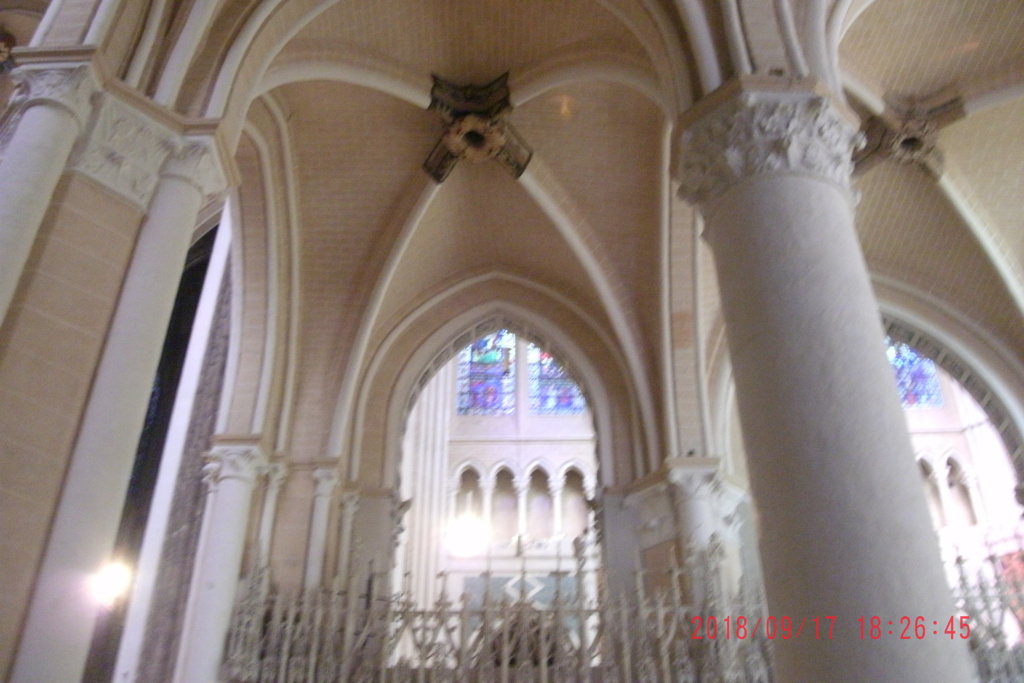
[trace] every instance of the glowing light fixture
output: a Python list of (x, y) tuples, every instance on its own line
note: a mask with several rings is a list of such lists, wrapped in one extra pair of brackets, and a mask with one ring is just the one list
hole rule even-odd
[(96, 602), (105, 607), (111, 607), (127, 594), (132, 581), (132, 571), (126, 564), (119, 562), (111, 562), (89, 578), (89, 589)]
[(454, 519), (448, 529), (446, 540), (446, 546), (451, 554), (457, 557), (475, 557), (483, 555), (489, 546), (491, 538), (490, 528), (484, 520), (472, 514), (464, 514)]

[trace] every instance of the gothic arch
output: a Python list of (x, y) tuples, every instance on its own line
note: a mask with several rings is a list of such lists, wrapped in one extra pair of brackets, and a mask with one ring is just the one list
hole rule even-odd
[[(461, 348), (475, 338), (504, 327), (551, 349), (565, 362), (585, 393), (594, 418), (597, 441), (597, 456), (604, 486), (635, 479), (639, 454), (632, 449), (642, 448), (636, 408), (630, 397), (636, 394), (613, 348), (602, 343), (600, 333), (574, 316), (564, 317), (568, 311), (561, 310), (562, 324), (555, 323), (547, 314), (560, 314), (556, 308), (540, 313), (506, 299), (476, 305), (440, 324), (428, 309), (417, 320), (409, 321), (409, 329), (394, 332), (375, 353), (360, 389), (352, 441), (346, 452), (336, 454), (348, 458), (348, 479), (386, 488), (393, 483), (399, 467), (401, 435), (408, 411), (418, 391), (450, 357), (454, 349)], [(454, 304), (447, 296), (441, 306)], [(371, 474), (366, 473), (369, 466), (375, 467)]]

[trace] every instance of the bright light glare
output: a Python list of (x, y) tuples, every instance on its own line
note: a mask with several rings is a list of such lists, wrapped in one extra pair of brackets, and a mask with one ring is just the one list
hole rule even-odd
[(132, 572), (128, 566), (120, 562), (112, 562), (90, 577), (89, 582), (90, 593), (97, 602), (105, 607), (111, 607), (126, 594), (131, 584)]
[(453, 520), (449, 527), (446, 542), (447, 548), (452, 555), (459, 557), (471, 557), (480, 556), (484, 554), (490, 542), (490, 530), (485, 521), (474, 515), (463, 515)]

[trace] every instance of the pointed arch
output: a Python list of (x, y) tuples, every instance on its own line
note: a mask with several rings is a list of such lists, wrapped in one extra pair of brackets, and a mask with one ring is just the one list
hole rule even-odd
[[(349, 480), (386, 488), (394, 481), (399, 468), (401, 436), (408, 411), (417, 392), (451, 356), (451, 351), (485, 332), (505, 326), (529, 339), (541, 340), (568, 363), (586, 394), (593, 414), (597, 439), (597, 455), (604, 485), (636, 479), (643, 446), (636, 402), (636, 390), (622, 359), (599, 326), (535, 283), (505, 274), (493, 273), (455, 285), (421, 308), (391, 332), (375, 350), (356, 392), (353, 428), (349, 437), (340, 441), (342, 448), (333, 455), (344, 457)], [(462, 314), (451, 315), (454, 307), (462, 308)]]

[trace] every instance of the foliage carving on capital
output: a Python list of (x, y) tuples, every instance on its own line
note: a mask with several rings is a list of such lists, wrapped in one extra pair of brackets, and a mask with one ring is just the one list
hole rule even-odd
[(80, 130), (84, 129), (90, 113), (92, 97), (99, 89), (90, 64), (83, 63), (61, 67), (19, 67), (11, 73), (17, 89), (10, 106), (23, 110), (33, 104), (48, 104), (65, 110), (75, 118)]
[(676, 494), (684, 498), (693, 498), (717, 494), (721, 488), (721, 480), (716, 471), (710, 471), (703, 469), (694, 469), (690, 470), (682, 467), (674, 467), (669, 470), (667, 478)]
[(337, 469), (332, 467), (328, 468), (323, 468), (317, 468), (313, 473), (313, 477), (316, 484), (314, 496), (317, 497), (330, 496), (339, 480)]
[(827, 96), (804, 93), (774, 93), (744, 92), (688, 126), (681, 132), (676, 153), (675, 173), (680, 197), (698, 205), (704, 205), (738, 182), (754, 176), (787, 173), (811, 174), (848, 189), (853, 168), (852, 155), (863, 143), (863, 136), (835, 109)]
[(163, 168), (162, 176), (179, 178), (193, 185), (204, 196), (218, 195), (227, 185), (225, 173), (219, 164), (213, 141), (207, 138), (187, 138), (170, 144), (171, 149)]
[(267, 480), (266, 478), (267, 487), (271, 489), (280, 489), (287, 477), (288, 471), (288, 464), (279, 461), (270, 464), (267, 469)]
[(130, 106), (112, 97), (104, 96), (98, 105), (99, 110), (87, 139), (72, 163), (72, 167), (130, 200), (143, 209), (148, 205), (159, 177), (159, 172), (169, 151), (169, 145), (174, 136), (173, 132)]
[(339, 496), (339, 500), (343, 515), (349, 518), (355, 515), (359, 507), (360, 495), (357, 490), (348, 489), (343, 491)]
[(267, 459), (260, 447), (256, 445), (217, 445), (207, 456), (207, 465), (203, 468), (204, 480), (209, 485), (214, 486), (227, 479), (237, 479), (251, 483), (260, 475), (268, 471), (268, 464)]

